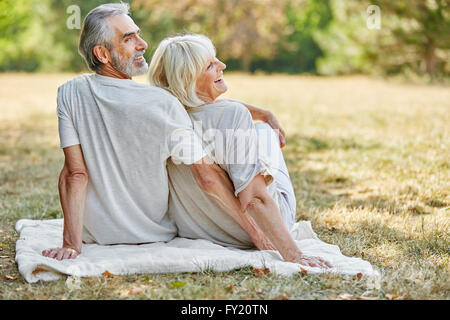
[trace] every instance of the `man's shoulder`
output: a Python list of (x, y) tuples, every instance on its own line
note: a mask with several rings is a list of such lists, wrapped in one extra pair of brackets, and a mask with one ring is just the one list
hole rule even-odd
[(58, 93), (61, 94), (61, 93), (74, 88), (78, 87), (80, 84), (85, 83), (86, 83), (87, 80), (93, 76), (93, 74), (81, 74), (71, 79), (66, 81), (58, 87)]
[(78, 84), (79, 83), (83, 83), (87, 81), (88, 79), (93, 77), (95, 75), (93, 74), (83, 74), (76, 76), (73, 78), (64, 82), (64, 83), (59, 86), (60, 87), (66, 87)]
[(169, 104), (177, 104), (175, 105), (181, 104), (177, 98), (165, 89), (155, 86), (142, 84), (142, 86), (145, 86), (148, 91), (149, 95), (153, 96), (155, 98), (159, 98), (163, 100)]

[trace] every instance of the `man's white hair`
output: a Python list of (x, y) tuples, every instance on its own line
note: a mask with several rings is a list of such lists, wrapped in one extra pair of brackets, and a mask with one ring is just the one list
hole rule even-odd
[(130, 15), (129, 8), (130, 8), (128, 3), (121, 2), (117, 3), (104, 4), (97, 7), (90, 11), (84, 20), (79, 42), (79, 53), (85, 60), (90, 70), (96, 71), (100, 68), (102, 64), (96, 57), (93, 52), (93, 48), (97, 45), (101, 45), (112, 51), (112, 45), (111, 43), (114, 36), (114, 32), (108, 24), (106, 20), (109, 17), (120, 15)]
[(216, 56), (216, 51), (210, 39), (204, 35), (198, 34), (186, 34), (164, 39), (158, 46), (153, 56), (150, 64), (148, 78), (151, 85), (157, 86), (166, 89), (179, 99), (182, 104), (187, 107), (196, 107), (205, 104), (196, 94), (196, 81), (198, 77), (203, 71), (208, 60)]

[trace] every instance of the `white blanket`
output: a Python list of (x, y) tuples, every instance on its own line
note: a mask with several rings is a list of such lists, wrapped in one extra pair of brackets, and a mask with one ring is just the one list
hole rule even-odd
[(251, 266), (255, 268), (268, 268), (271, 272), (286, 276), (298, 274), (302, 268), (311, 274), (318, 273), (335, 273), (351, 275), (355, 275), (359, 273), (370, 276), (379, 274), (370, 263), (359, 258), (352, 258), (342, 255), (338, 247), (334, 245), (327, 244), (320, 240), (312, 229), (309, 221), (297, 222), (291, 233), (298, 245), (305, 255), (319, 256), (327, 260), (333, 265), (333, 269), (320, 269), (283, 261), (278, 252), (274, 251), (242, 250), (218, 245), (206, 240), (194, 240), (183, 238), (175, 238), (171, 241), (137, 245), (115, 245), (105, 246), (94, 244), (83, 244), (82, 253), (75, 259), (64, 260), (60, 261), (42, 256), (41, 252), (45, 249), (59, 247), (62, 243), (63, 219), (47, 220), (35, 220), (21, 219), (16, 224), (16, 230), (21, 234), (16, 244), (16, 260), (20, 274), (29, 282), (58, 280), (61, 275), (83, 277), (100, 276), (106, 271), (115, 275), (155, 273), (197, 272), (207, 269), (219, 271), (227, 271), (247, 266)]

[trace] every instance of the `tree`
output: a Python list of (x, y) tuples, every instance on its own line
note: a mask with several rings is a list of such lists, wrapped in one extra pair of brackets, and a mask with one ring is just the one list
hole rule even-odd
[[(346, 1), (332, 0), (333, 21), (325, 30), (317, 32), (314, 37), (324, 53), (324, 57), (318, 59), (318, 69), (320, 74), (363, 73), (396, 74), (401, 73), (405, 74), (412, 73), (416, 74), (425, 73), (432, 76), (449, 73), (450, 50), (450, 14), (448, 0), (414, 0), (402, 1), (374, 0), (370, 2), (366, 1)], [(381, 13), (381, 28), (377, 30), (371, 30), (366, 27), (366, 8), (371, 4), (379, 5)]]
[[(404, 62), (417, 71), (425, 72), (430, 75), (435, 75), (438, 69), (444, 69), (443, 65), (449, 61), (450, 57), (450, 4), (448, 0), (430, 0), (426, 1), (420, 0), (396, 1), (380, 0), (376, 0), (372, 3), (379, 5), (383, 13), (391, 22), (390, 26), (392, 33), (396, 40), (394, 44), (389, 43), (382, 47), (383, 51), (390, 52), (397, 56), (401, 55), (406, 58)], [(407, 59), (408, 55), (412, 58)]]
[(4, 0), (0, 2), (0, 32), (1, 36), (0, 41), (0, 71), (17, 70), (17, 69), (31, 71), (35, 70), (39, 64), (38, 59), (38, 52), (30, 46), (29, 36), (32, 31), (32, 26), (34, 21), (33, 6), (36, 2), (32, 0)]
[(316, 73), (316, 59), (324, 54), (313, 37), (315, 32), (326, 28), (332, 18), (330, 4), (330, 0), (289, 0), (285, 9), (286, 20), (285, 35), (279, 39), (276, 55), (272, 58), (261, 61), (255, 67), (261, 67), (268, 71), (295, 73), (305, 72)]
[(286, 23), (285, 9), (288, 1), (284, 0), (193, 0), (175, 1), (153, 0), (135, 0), (132, 8), (139, 9), (146, 8), (152, 12), (152, 21), (157, 21), (162, 18), (169, 17), (173, 19), (177, 30), (183, 30), (188, 32), (203, 33), (212, 39), (221, 59), (240, 59), (244, 70), (249, 71), (252, 60), (256, 53), (260, 56), (270, 58), (275, 54), (277, 42), (284, 33), (284, 27)]

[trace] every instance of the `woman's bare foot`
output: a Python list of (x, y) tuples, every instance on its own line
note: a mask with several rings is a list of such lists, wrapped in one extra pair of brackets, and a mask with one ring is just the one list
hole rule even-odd
[(291, 258), (285, 258), (286, 261), (300, 264), (312, 267), (327, 268), (332, 268), (332, 265), (326, 260), (319, 257), (306, 256), (302, 254), (298, 255)]

